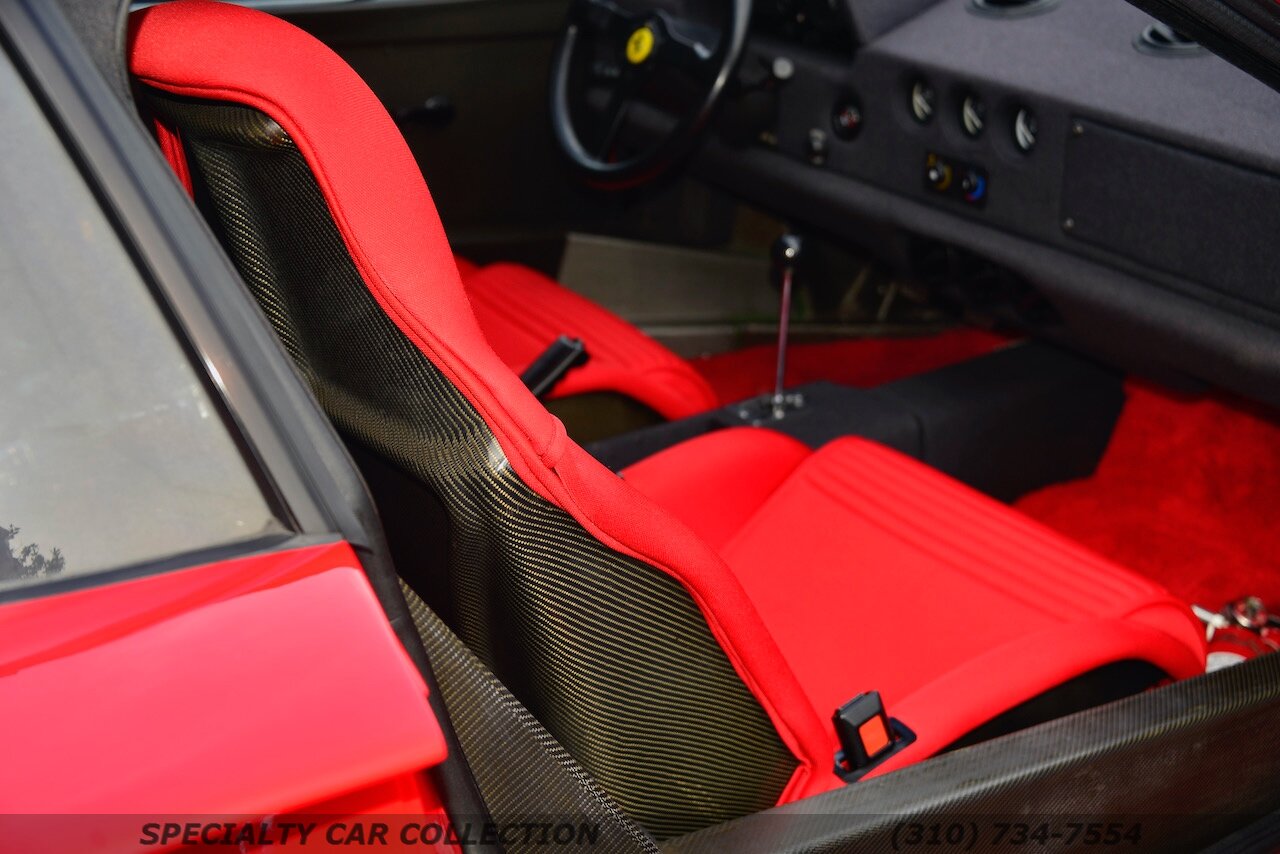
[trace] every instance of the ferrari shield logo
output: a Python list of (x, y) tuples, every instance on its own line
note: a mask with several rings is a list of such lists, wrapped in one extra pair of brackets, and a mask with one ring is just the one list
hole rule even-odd
[(655, 41), (654, 32), (647, 26), (642, 26), (633, 32), (626, 45), (626, 56), (629, 62), (635, 65), (639, 65), (648, 59), (652, 52)]

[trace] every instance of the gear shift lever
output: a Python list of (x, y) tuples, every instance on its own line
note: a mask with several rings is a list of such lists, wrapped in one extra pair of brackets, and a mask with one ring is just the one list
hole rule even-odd
[(803, 240), (799, 235), (789, 232), (784, 234), (775, 241), (772, 248), (772, 257), (780, 282), (781, 299), (778, 329), (778, 346), (774, 390), (769, 402), (773, 419), (778, 420), (785, 416), (788, 405), (800, 405), (799, 397), (785, 395), (785, 373), (794, 277), (803, 249)]

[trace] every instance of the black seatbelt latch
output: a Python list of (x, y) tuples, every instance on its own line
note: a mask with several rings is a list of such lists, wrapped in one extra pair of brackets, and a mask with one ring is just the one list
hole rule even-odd
[(589, 359), (584, 342), (580, 339), (561, 334), (555, 341), (524, 370), (520, 377), (522, 381), (537, 398), (542, 399), (572, 369), (586, 363)]
[(878, 692), (872, 691), (857, 696), (839, 708), (833, 718), (838, 739), (842, 749), (835, 754), (835, 773), (846, 782), (854, 782), (916, 740), (916, 734), (899, 721), (888, 717)]

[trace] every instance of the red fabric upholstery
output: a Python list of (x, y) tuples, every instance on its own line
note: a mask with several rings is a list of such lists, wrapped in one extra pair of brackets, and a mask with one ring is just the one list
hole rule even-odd
[(193, 185), (188, 165), (181, 141), (177, 134), (162, 122), (157, 120), (152, 124), (160, 149), (189, 197), (194, 195)]
[[(849, 438), (832, 443), (814, 453), (773, 431), (743, 428), (709, 434), (660, 453), (623, 472), (628, 481), (716, 545), (765, 621), (817, 714), (827, 714), (859, 692), (878, 689), (893, 713), (918, 731), (921, 756), (938, 750), (998, 713), (1101, 665), (1130, 658), (1146, 659), (1178, 679), (1204, 672), (1203, 631), (1186, 606), (1154, 583), (1131, 573), (915, 461), (870, 442)], [(883, 771), (915, 759), (907, 751)]]
[(480, 269), (481, 266), (461, 256), (455, 256), (455, 263), (460, 276), (465, 280), (466, 277), (476, 272)]
[(668, 419), (679, 419), (717, 406), (720, 400), (702, 376), (687, 363), (626, 321), (534, 270), (512, 264), (496, 264), (480, 268), (460, 263), (464, 284), (477, 318), (493, 349), (514, 372), (521, 373), (561, 333), (584, 339), (590, 359), (586, 364), (569, 372), (554, 390), (553, 398), (593, 392), (618, 392), (644, 404)]
[(1180, 678), (1204, 671), (1203, 631), (1186, 606), (1155, 584), (1115, 565), (919, 463), (867, 441), (846, 438), (824, 447), (803, 463), (722, 550), (796, 674), (816, 712), (828, 712), (860, 691), (879, 689), (891, 712), (918, 731), (920, 753), (931, 754), (994, 715), (1094, 667), (1137, 656)]
[(532, 395), (490, 347), (473, 314), (441, 224), (416, 163), (382, 103), (338, 56), (301, 30), (262, 12), (209, 0), (180, 0), (144, 9), (131, 18), (130, 67), (138, 81), (178, 95), (240, 103), (265, 112), (281, 124), (311, 166), (348, 249), (370, 292), (399, 328), (473, 404), (489, 426), (513, 469), (530, 488), (571, 515), (601, 542), (670, 574), (690, 592), (738, 673), (765, 709), (799, 764), (782, 801), (834, 786), (826, 723), (815, 714), (747, 596), (720, 559), (706, 544), (567, 439), (563, 426)]
[(720, 548), (737, 532), (769, 496), (811, 453), (808, 447), (797, 440), (768, 429), (741, 427), (708, 434), (683, 443), (625, 469), (622, 473), (630, 485), (651, 498), (688, 526), (714, 548)]
[[(860, 443), (839, 443), (801, 463), (725, 548), (742, 581), (704, 541), (568, 440), (561, 424), (538, 403), (488, 343), (476, 321), (427, 188), (401, 136), (379, 101), (341, 59), (302, 31), (259, 11), (205, 0), (181, 0), (146, 9), (132, 17), (130, 63), (140, 82), (175, 94), (244, 104), (269, 114), (288, 132), (315, 174), (348, 250), (370, 293), (406, 337), (465, 395), (487, 423), (513, 470), (531, 489), (564, 510), (604, 544), (647, 562), (677, 580), (701, 608), (710, 629), (799, 762), (782, 801), (834, 787), (830, 698), (871, 686), (887, 690), (895, 711), (922, 729), (922, 745), (903, 754), (914, 760), (980, 716), (1005, 710), (1022, 691), (1108, 657), (1146, 657), (1182, 676), (1199, 666), (1197, 638), (1188, 626), (1182, 638), (1159, 590), (1060, 542), (936, 474)], [(895, 630), (858, 639), (830, 627), (838, 608)], [(911, 528), (911, 518), (862, 515), (856, 507), (908, 506), (929, 524)], [(917, 630), (879, 613), (926, 602)], [(924, 709), (929, 690), (955, 701), (954, 720), (947, 705)], [(993, 606), (1019, 609), (1015, 619), (962, 609)], [(1001, 673), (1000, 683), (963, 674), (980, 667)], [(905, 661), (922, 669), (910, 682), (897, 671)], [(1037, 626), (1053, 644), (1019, 645), (1018, 640), (1038, 639)], [(891, 586), (895, 598), (886, 604), (871, 594)], [(1087, 607), (1102, 607), (1094, 622), (1081, 623)], [(1024, 676), (1003, 681), (1007, 665)], [(954, 598), (940, 603), (935, 591), (948, 590)], [(946, 626), (930, 641), (934, 619)]]

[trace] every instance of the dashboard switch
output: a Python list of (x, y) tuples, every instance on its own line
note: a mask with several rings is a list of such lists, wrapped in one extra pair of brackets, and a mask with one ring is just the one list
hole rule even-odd
[(1013, 136), (1016, 147), (1023, 153), (1030, 153), (1036, 146), (1038, 135), (1038, 124), (1034, 114), (1029, 109), (1024, 107), (1018, 110), (1014, 119)]
[(774, 59), (770, 65), (770, 74), (777, 82), (786, 82), (792, 79), (795, 73), (795, 66), (792, 60), (783, 56), (779, 56)]
[(986, 121), (986, 107), (980, 98), (973, 94), (969, 94), (962, 100), (960, 120), (963, 131), (969, 137), (975, 139), (981, 136), (985, 129)]
[(936, 154), (931, 154), (927, 156), (925, 177), (927, 186), (938, 193), (945, 193), (950, 190), (954, 181), (954, 171), (951, 165)]
[(863, 119), (861, 108), (856, 98), (851, 95), (846, 95), (836, 102), (832, 116), (832, 122), (833, 130), (837, 137), (846, 141), (854, 139), (861, 130)]
[(969, 168), (965, 172), (960, 184), (961, 190), (964, 194), (965, 201), (971, 204), (980, 204), (985, 200), (987, 189), (987, 178), (983, 172), (975, 168)]
[(932, 194), (947, 197), (976, 208), (984, 207), (988, 198), (990, 180), (987, 171), (979, 165), (951, 160), (935, 152), (930, 152), (926, 155), (924, 175), (924, 183), (926, 190)]
[(822, 129), (814, 128), (809, 131), (807, 141), (807, 153), (809, 162), (813, 165), (818, 166), (824, 165), (827, 159), (828, 149), (828, 136)]

